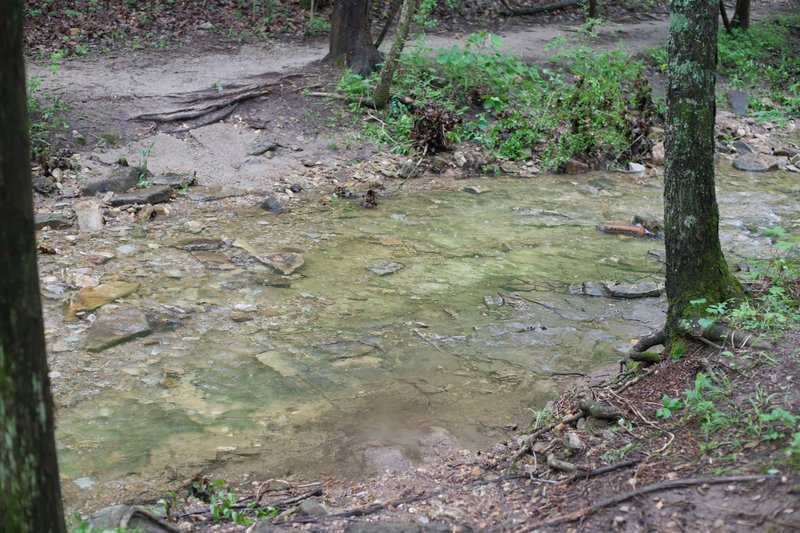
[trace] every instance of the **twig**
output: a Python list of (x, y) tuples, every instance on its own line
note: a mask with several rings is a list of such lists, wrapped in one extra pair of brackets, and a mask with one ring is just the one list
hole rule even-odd
[(600, 501), (595, 504), (562, 516), (527, 526), (520, 531), (529, 532), (542, 527), (553, 526), (581, 519), (602, 509), (628, 500), (636, 497), (656, 492), (709, 484), (707, 485), (740, 482), (761, 481), (775, 476), (765, 475), (751, 475), (745, 476), (707, 477), (680, 479), (648, 485), (639, 489), (623, 493)]
[[(240, 500), (235, 504), (231, 505), (231, 509), (235, 509), (240, 510), (249, 508), (253, 510), (260, 508), (276, 508), (285, 507), (314, 496), (322, 495), (323, 491), (323, 487), (319, 487), (299, 495), (268, 503), (264, 505), (258, 505), (251, 508), (252, 503), (258, 503), (258, 499), (248, 503), (244, 503), (247, 499)], [(183, 518), (194, 515), (211, 514), (211, 507), (174, 515), (173, 518)]]
[(626, 382), (615, 391), (621, 392), (639, 381), (655, 372), (658, 367), (654, 367), (654, 368)]
[(571, 477), (564, 480), (564, 483), (570, 484), (579, 481), (602, 475), (624, 468), (635, 465), (642, 461), (642, 458), (636, 458), (627, 460), (597, 468), (592, 470), (575, 474)]
[(564, 418), (536, 431), (526, 438), (520, 448), (515, 454), (506, 470), (506, 475), (508, 475), (516, 462), (530, 450), (532, 450), (533, 443), (539, 436), (551, 430), (560, 424), (569, 424), (576, 421), (585, 416), (583, 412), (580, 412)]

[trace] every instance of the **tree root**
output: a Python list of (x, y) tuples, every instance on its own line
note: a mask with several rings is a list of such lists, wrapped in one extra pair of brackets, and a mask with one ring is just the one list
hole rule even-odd
[(703, 327), (696, 321), (690, 321), (684, 328), (685, 333), (695, 338), (702, 338), (715, 343), (722, 343), (722, 347), (729, 343), (734, 347), (739, 348), (743, 348), (747, 347), (751, 348), (768, 350), (772, 348), (771, 344), (765, 340), (752, 334), (739, 330), (732, 329), (720, 324), (714, 324), (708, 327)]
[(631, 352), (640, 353), (647, 351), (651, 347), (664, 344), (666, 340), (666, 330), (662, 329), (657, 332), (640, 338), (636, 345), (632, 347)]
[(535, 530), (543, 527), (559, 525), (564, 523), (576, 521), (607, 507), (618, 504), (633, 498), (655, 492), (677, 489), (701, 485), (706, 485), (742, 482), (761, 481), (775, 476), (767, 475), (750, 475), (748, 476), (706, 477), (680, 479), (648, 485), (639, 489), (623, 493), (600, 501), (593, 505), (586, 507), (565, 515), (531, 525), (521, 530), (527, 532)]
[(519, 450), (515, 454), (506, 470), (506, 475), (508, 475), (518, 460), (531, 450), (534, 443), (538, 437), (547, 432), (550, 431), (560, 424), (570, 424), (585, 416), (583, 412), (580, 412), (566, 417), (545, 427), (538, 430), (526, 437)]

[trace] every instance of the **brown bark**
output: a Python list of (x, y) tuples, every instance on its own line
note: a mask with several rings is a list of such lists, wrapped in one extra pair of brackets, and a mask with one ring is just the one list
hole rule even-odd
[(669, 304), (666, 330), (670, 340), (682, 336), (679, 321), (697, 310), (688, 303), (693, 299), (705, 298), (709, 304), (743, 296), (742, 288), (730, 272), (721, 249), (718, 233), (719, 216), (715, 193), (714, 167), (715, 77), (716, 40), (719, 13), (717, 0), (672, 0), (668, 60), (665, 178), (664, 202), (665, 208), (666, 290)]
[(367, 75), (376, 69), (377, 65), (382, 62), (382, 56), (373, 43), (371, 33), (370, 16), (371, 0), (334, 0), (331, 21), (331, 28), (328, 54), (323, 61), (334, 63), (343, 63), (354, 72), (361, 75)]
[(65, 528), (61, 498), (53, 428), (53, 411), (50, 393), (37, 270), (33, 217), (29, 138), (22, 36), (22, 0), (0, 1), (0, 125), (0, 204), (3, 208), (0, 212), (0, 531), (17, 532), (63, 532)]
[(751, 0), (737, 0), (731, 22), (731, 27), (746, 31), (750, 28), (750, 12)]

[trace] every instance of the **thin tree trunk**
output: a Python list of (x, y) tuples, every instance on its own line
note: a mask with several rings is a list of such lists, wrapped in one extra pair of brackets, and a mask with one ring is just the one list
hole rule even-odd
[(408, 36), (409, 30), (417, 4), (417, 0), (403, 0), (398, 27), (388, 56), (382, 67), (379, 81), (374, 92), (373, 99), (376, 110), (385, 108), (389, 100), (389, 94), (392, 80), (401, 55)]
[(334, 63), (343, 63), (354, 72), (364, 76), (371, 73), (383, 59), (381, 54), (373, 44), (370, 27), (371, 0), (334, 0), (333, 5), (329, 46), (329, 52), (323, 61)]
[(715, 195), (714, 168), (715, 78), (716, 39), (718, 24), (718, 0), (672, 0), (671, 7), (668, 70), (665, 178), (664, 204), (665, 208), (666, 288), (669, 305), (666, 331), (670, 339), (681, 337), (679, 321), (705, 309), (693, 309), (689, 301), (704, 298), (709, 304), (744, 295), (741, 286), (731, 273), (724, 259), (718, 236), (719, 214)]
[(732, 29), (731, 24), (728, 18), (726, 9), (723, 0), (719, 0), (719, 5), (720, 13), (725, 29), (727, 33), (731, 33)]
[(750, 24), (750, 14), (751, 0), (737, 0), (734, 11), (731, 23), (732, 28), (736, 28), (745, 31), (749, 30)]
[(65, 530), (54, 438), (53, 411), (49, 383), (38, 280), (36, 246), (34, 233), (28, 121), (22, 41), (23, 0), (7, 0), (0, 3), (0, 122), (0, 201), (0, 212), (0, 531), (20, 533), (61, 532)]
[(588, 9), (587, 16), (590, 18), (597, 18), (598, 11), (597, 6), (597, 0), (588, 0)]

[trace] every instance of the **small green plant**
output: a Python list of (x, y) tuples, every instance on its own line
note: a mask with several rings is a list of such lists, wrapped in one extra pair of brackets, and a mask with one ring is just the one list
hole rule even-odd
[(532, 433), (540, 429), (549, 426), (552, 420), (552, 411), (548, 406), (538, 410), (531, 408), (530, 409), (535, 416), (525, 431), (526, 435)]
[(661, 399), (662, 407), (656, 410), (656, 415), (658, 418), (668, 419), (672, 416), (673, 412), (682, 408), (681, 400), (677, 398), (671, 398), (666, 394), (664, 394)]
[(306, 35), (311, 37), (315, 37), (319, 36), (326, 35), (330, 32), (331, 26), (329, 21), (318, 17), (314, 17), (309, 20), (306, 27)]
[(147, 179), (150, 173), (148, 166), (149, 159), (153, 154), (153, 148), (155, 143), (153, 140), (147, 147), (142, 149), (140, 153), (140, 163), (136, 167), (139, 171), (139, 182), (137, 183), (137, 187), (146, 187), (152, 184)]

